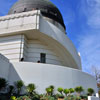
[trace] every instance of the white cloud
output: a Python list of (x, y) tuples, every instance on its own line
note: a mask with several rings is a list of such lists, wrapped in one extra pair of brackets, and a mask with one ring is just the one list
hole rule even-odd
[(98, 33), (96, 34), (90, 34), (92, 35), (88, 34), (90, 35), (86, 34), (85, 36), (80, 36), (79, 40), (80, 38), (80, 45), (78, 49), (80, 51), (83, 65), (83, 69), (84, 71), (88, 71), (89, 72), (91, 66), (93, 66), (93, 65), (98, 67), (99, 65), (100, 67), (100, 34)]
[(84, 13), (87, 18), (87, 23), (89, 27), (96, 29), (100, 29), (100, 0), (80, 0), (82, 1), (81, 4), (81, 9)]
[(80, 51), (82, 60), (83, 68), (84, 71), (88, 71), (88, 73), (91, 68), (90, 67), (94, 65), (95, 66), (100, 67), (100, 0), (80, 0), (82, 1), (81, 4), (81, 11), (80, 9), (81, 13), (83, 10), (83, 14), (86, 18), (86, 25), (88, 26), (87, 29), (82, 29), (86, 31), (82, 31), (83, 34), (78, 37), (79, 39), (79, 45), (80, 43), (78, 50)]

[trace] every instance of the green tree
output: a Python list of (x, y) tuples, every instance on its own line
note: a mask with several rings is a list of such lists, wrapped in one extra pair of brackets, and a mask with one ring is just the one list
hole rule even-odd
[(8, 88), (8, 97), (11, 97), (12, 93), (13, 95), (14, 90), (14, 86), (10, 85)]
[(75, 92), (74, 88), (70, 88), (69, 91), (70, 95), (71, 94)]
[(54, 86), (52, 85), (47, 88), (46, 89), (47, 94), (53, 96), (54, 90)]
[(66, 97), (69, 93), (70, 92), (69, 89), (64, 89), (64, 91), (63, 92), (65, 93)]
[(27, 86), (27, 91), (30, 96), (33, 95), (34, 95), (36, 87), (35, 84), (32, 83)]
[(28, 95), (31, 100), (39, 100), (40, 98), (40, 97), (36, 92), (35, 90), (36, 88), (35, 84), (32, 83), (28, 85), (27, 88)]
[(0, 91), (4, 88), (6, 88), (7, 84), (8, 86), (6, 79), (2, 78), (0, 78)]
[(47, 88), (46, 89), (47, 95), (51, 95), (52, 91), (53, 90), (49, 87)]
[(78, 94), (79, 97), (81, 93), (81, 92), (85, 91), (84, 90), (82, 86), (77, 86), (75, 89), (75, 90)]
[(56, 90), (62, 95), (63, 93), (63, 91), (64, 89), (60, 87)]
[(92, 96), (94, 92), (94, 89), (90, 88), (87, 89), (89, 95)]
[(52, 85), (50, 86), (49, 86), (53, 91), (55, 87)]
[(17, 95), (19, 96), (23, 86), (24, 86), (24, 82), (21, 80), (18, 81), (17, 82), (16, 80), (15, 85), (17, 89)]

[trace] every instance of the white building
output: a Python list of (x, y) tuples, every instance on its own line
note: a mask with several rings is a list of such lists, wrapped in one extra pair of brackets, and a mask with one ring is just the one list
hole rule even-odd
[(0, 55), (0, 77), (3, 77), (7, 79), (12, 85), (14, 81), (20, 80), (24, 80), (25, 84), (32, 83), (36, 84), (38, 92), (42, 93), (46, 90), (44, 89), (50, 85), (54, 85), (57, 89), (57, 87), (69, 88), (73, 88), (77, 86), (82, 86), (87, 89), (88, 88), (93, 88), (97, 93), (96, 80), (92, 76), (86, 73), (82, 72), (80, 56), (79, 55), (70, 39), (67, 36), (65, 31), (65, 27), (62, 16), (61, 15), (58, 9), (48, 0), (19, 0), (10, 10), (7, 16), (0, 17), (0, 53), (3, 55)]

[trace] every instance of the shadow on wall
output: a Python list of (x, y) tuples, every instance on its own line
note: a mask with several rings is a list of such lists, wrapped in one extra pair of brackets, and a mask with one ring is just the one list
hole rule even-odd
[(8, 76), (8, 80), (9, 84), (13, 84), (15, 82), (19, 80), (23, 80), (21, 78), (17, 72), (15, 68), (12, 64), (10, 64), (9, 69)]
[(13, 65), (9, 62), (9, 59), (4, 56), (5, 55), (0, 54), (0, 77), (5, 78), (7, 80), (9, 84), (13, 84), (11, 83), (18, 80), (22, 80), (21, 79), (18, 74), (16, 70)]

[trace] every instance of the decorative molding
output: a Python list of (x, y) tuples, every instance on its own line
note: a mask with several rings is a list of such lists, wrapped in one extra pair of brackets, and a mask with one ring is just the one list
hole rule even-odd
[(36, 10), (34, 11), (24, 12), (22, 13), (9, 15), (0, 17), (0, 21), (3, 21), (17, 18), (25, 17), (37, 15), (40, 15), (40, 10)]

